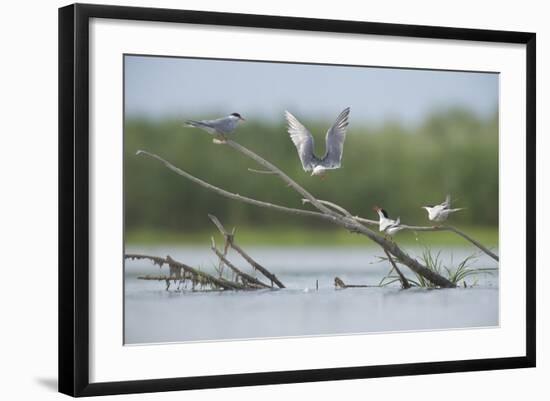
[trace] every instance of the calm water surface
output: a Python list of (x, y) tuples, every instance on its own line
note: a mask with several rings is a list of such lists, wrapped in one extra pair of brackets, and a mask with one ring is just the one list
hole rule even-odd
[[(334, 277), (338, 276), (347, 284), (365, 284), (376, 285), (389, 269), (387, 262), (378, 262), (377, 257), (383, 255), (378, 249), (352, 248), (303, 247), (299, 248), (247, 247), (248, 253), (277, 276), (288, 288), (280, 290), (209, 292), (175, 291), (175, 285), (166, 291), (164, 282), (137, 280), (139, 274), (163, 275), (168, 273), (167, 265), (160, 269), (147, 261), (127, 261), (125, 271), (125, 340), (126, 344), (242, 339), (266, 337), (328, 335), (390, 331), (465, 328), (498, 326), (499, 306), (498, 275), (479, 275), (476, 287), (439, 290), (414, 289), (403, 291), (396, 285), (383, 288), (366, 288), (334, 290)], [(142, 248), (130, 247), (125, 252), (164, 256), (169, 255), (182, 262), (212, 273), (218, 261), (211, 251), (197, 247), (162, 247)], [(457, 263), (474, 251), (470, 248), (451, 248), (442, 252), (443, 261)], [(254, 275), (248, 265), (237, 254), (229, 252), (229, 259), (241, 269)], [(479, 267), (497, 267), (497, 263), (488, 257), (480, 256), (473, 265)], [(408, 253), (419, 256), (421, 249), (407, 248)], [(470, 285), (475, 279), (466, 279)]]

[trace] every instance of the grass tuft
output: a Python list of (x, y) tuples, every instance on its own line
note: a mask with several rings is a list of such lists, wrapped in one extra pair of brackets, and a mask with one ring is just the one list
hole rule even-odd
[[(476, 252), (466, 257), (455, 266), (452, 257), (449, 265), (444, 264), (440, 250), (436, 252), (425, 246), (421, 256), (422, 264), (432, 271), (446, 278), (456, 286), (471, 287), (476, 286), (478, 282), (478, 276), (481, 274), (494, 274), (498, 268), (477, 268), (472, 266), (476, 260), (480, 257), (480, 253)], [(414, 278), (406, 277), (412, 286), (422, 288), (438, 288), (437, 286), (419, 274), (414, 273)], [(395, 282), (399, 282), (399, 278), (392, 268), (386, 276), (381, 279), (379, 286), (387, 286)], [(474, 279), (469, 284), (466, 280), (467, 278)], [(378, 257), (382, 260), (387, 260), (387, 257)]]

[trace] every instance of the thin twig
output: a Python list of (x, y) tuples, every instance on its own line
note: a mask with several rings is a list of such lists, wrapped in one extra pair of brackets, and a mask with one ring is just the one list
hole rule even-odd
[(276, 173), (272, 171), (266, 170), (260, 170), (249, 168), (248, 167), (248, 171), (255, 173), (262, 174), (272, 175), (276, 175)]
[[(331, 208), (339, 212), (343, 215), (347, 217), (353, 217), (351, 213), (342, 207), (331, 202), (323, 200), (318, 200), (318, 202)], [(311, 203), (310, 200), (306, 199), (302, 199), (302, 204)]]
[(450, 231), (460, 236), (471, 243), (477, 247), (482, 251), (495, 260), (499, 262), (499, 256), (494, 253), (476, 240), (466, 234), (455, 227), (447, 225), (435, 226), (428, 227), (420, 226), (414, 226), (402, 225), (403, 228), (408, 230), (417, 231), (427, 232), (434, 231)]

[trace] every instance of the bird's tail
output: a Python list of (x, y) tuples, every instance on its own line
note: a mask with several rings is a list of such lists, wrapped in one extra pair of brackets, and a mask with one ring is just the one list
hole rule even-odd
[(195, 127), (200, 128), (205, 126), (204, 124), (199, 121), (191, 120), (186, 120), (184, 124), (186, 126), (191, 127)]

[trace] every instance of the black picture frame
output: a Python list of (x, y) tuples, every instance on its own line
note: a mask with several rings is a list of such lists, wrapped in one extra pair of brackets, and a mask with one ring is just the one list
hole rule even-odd
[[(536, 304), (535, 216), (536, 76), (536, 37), (534, 33), (348, 21), (164, 9), (77, 4), (59, 8), (59, 294), (59, 391), (72, 396), (85, 396), (243, 386), (411, 375), (534, 367), (536, 362)], [(91, 18), (169, 22), (212, 25), (394, 36), (525, 44), (526, 48), (526, 148), (527, 154), (526, 267), (526, 352), (524, 356), (516, 357), (389, 365), (238, 374), (114, 382), (89, 383), (89, 222), (89, 144), (89, 99), (88, 63), (89, 59), (89, 22)]]

